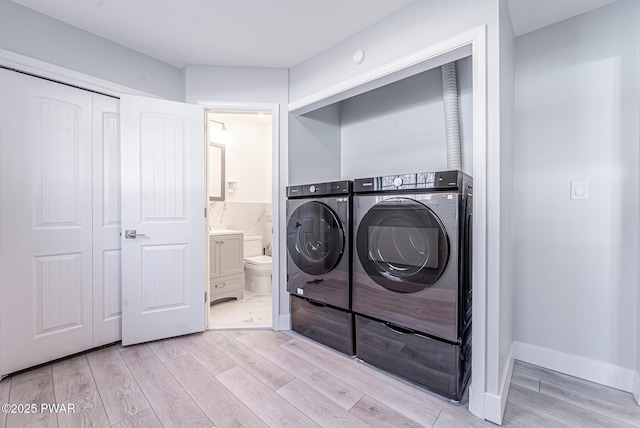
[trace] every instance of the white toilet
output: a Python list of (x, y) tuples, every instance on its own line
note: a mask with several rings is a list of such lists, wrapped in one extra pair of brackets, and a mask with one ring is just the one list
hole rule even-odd
[(244, 239), (244, 259), (245, 281), (245, 290), (261, 295), (270, 295), (272, 291), (272, 258), (263, 254), (262, 236), (246, 236)]

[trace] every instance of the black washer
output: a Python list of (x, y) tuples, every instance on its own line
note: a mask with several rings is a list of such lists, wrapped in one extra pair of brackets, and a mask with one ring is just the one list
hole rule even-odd
[(291, 186), (287, 187), (287, 289), (291, 296), (291, 328), (296, 332), (348, 355), (355, 355), (354, 328), (354, 317), (351, 311), (351, 232), (350, 225), (352, 209), (352, 182), (347, 181)]
[(352, 181), (340, 181), (339, 182), (317, 183), (287, 187), (287, 216), (287, 289), (289, 293), (323, 304), (346, 310), (351, 310), (351, 237), (350, 226), (352, 207)]

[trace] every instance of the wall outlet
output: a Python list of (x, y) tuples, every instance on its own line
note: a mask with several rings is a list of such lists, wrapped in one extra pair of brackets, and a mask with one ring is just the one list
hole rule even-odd
[(588, 181), (571, 181), (571, 189), (570, 200), (586, 200), (588, 195)]

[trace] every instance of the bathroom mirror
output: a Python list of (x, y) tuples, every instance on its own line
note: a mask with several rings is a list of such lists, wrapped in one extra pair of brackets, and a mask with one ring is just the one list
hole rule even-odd
[(225, 201), (225, 196), (224, 186), (225, 178), (225, 146), (223, 145), (210, 142), (208, 149), (208, 183), (209, 201)]

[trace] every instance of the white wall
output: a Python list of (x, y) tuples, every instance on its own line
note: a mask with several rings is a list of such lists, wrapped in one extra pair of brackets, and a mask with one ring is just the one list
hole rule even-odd
[[(457, 0), (453, 2), (446, 0), (432, 0), (428, 2), (418, 1), (400, 10), (394, 14), (318, 55), (290, 69), (290, 100), (295, 101), (333, 85), (363, 73), (468, 30), (482, 24), (497, 24), (497, 0)], [(366, 51), (366, 60), (360, 65), (355, 65), (352, 61), (353, 52), (360, 49)], [(497, 38), (497, 29), (489, 27), (490, 37)]]
[(280, 103), (284, 105), (288, 104), (288, 70), (280, 68), (241, 67), (223, 66), (187, 65), (184, 69), (185, 98), (187, 102), (194, 103), (200, 100), (235, 102), (247, 102), (252, 103), (259, 102)]
[[(271, 165), (272, 144), (271, 125), (271, 115), (266, 115), (261, 118), (254, 114), (211, 113), (208, 114), (209, 119), (223, 122), (226, 127), (228, 136), (225, 143), (225, 200), (229, 202), (248, 202), (271, 203), (272, 168), (267, 171), (267, 162)], [(237, 190), (233, 192), (229, 191), (227, 184), (230, 181), (237, 181)]]
[[(607, 367), (637, 370), (639, 366), (638, 285), (638, 218), (639, 116), (640, 1), (625, 0), (519, 37), (516, 41), (516, 74), (515, 223), (515, 339), (519, 342), (576, 357), (583, 357)], [(589, 182), (588, 200), (569, 200), (571, 180)], [(580, 377), (580, 363), (568, 368)], [(600, 373), (582, 373), (582, 377), (597, 377)]]
[(0, 0), (0, 48), (96, 77), (164, 98), (181, 101), (183, 98), (180, 69), (149, 57), (112, 42), (66, 24), (6, 0)]
[(333, 104), (301, 116), (290, 114), (289, 127), (289, 185), (305, 184), (317, 182), (326, 182), (340, 180), (341, 157), (340, 159), (340, 104)]
[[(446, 170), (446, 139), (442, 90), (441, 68), (436, 68), (341, 102), (341, 179), (350, 179), (395, 174)], [(461, 118), (461, 136), (463, 147), (463, 171), (472, 174), (472, 79), (470, 57), (457, 62), (457, 69)]]
[(499, 208), (499, 213), (489, 211), (489, 221), (497, 224), (500, 230), (499, 251), (500, 257), (499, 270), (500, 286), (499, 290), (491, 289), (488, 295), (488, 300), (500, 302), (496, 310), (486, 312), (488, 325), (497, 324), (501, 333), (498, 337), (488, 334), (487, 345), (498, 358), (487, 360), (489, 371), (499, 373), (498, 385), (488, 383), (499, 392), (501, 410), (504, 412), (513, 366), (512, 346), (513, 342), (514, 305), (513, 238), (514, 152), (514, 112), (515, 104), (514, 35), (507, 1), (501, 1), (499, 11), (500, 17), (499, 40), (500, 58), (499, 75), (497, 79), (500, 93), (499, 152), (488, 157), (499, 157), (499, 170), (490, 169), (490, 174), (499, 176), (500, 189), (499, 200), (496, 204)]
[(265, 115), (265, 117), (260, 120), (267, 121), (263, 129), (263, 133), (262, 137), (265, 144), (265, 155), (263, 159), (263, 163), (265, 171), (264, 192), (265, 195), (264, 200), (271, 203), (273, 198), (273, 160), (272, 156), (273, 146), (273, 134), (272, 119), (271, 115)]
[[(245, 103), (253, 104), (274, 103), (279, 104), (279, 146), (280, 152), (278, 162), (281, 176), (284, 182), (280, 191), (284, 192), (288, 175), (288, 116), (287, 112), (288, 96), (288, 70), (279, 68), (230, 67), (224, 66), (187, 65), (183, 71), (183, 82), (186, 102), (193, 103), (200, 101), (210, 101), (218, 103), (240, 104)], [(273, 161), (269, 156), (265, 161), (269, 168), (273, 168)], [(284, 210), (284, 197), (282, 197), (281, 203)], [(271, 200), (267, 194), (266, 199)], [(281, 197), (276, 195), (276, 199)], [(267, 193), (271, 192), (270, 188)]]

